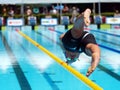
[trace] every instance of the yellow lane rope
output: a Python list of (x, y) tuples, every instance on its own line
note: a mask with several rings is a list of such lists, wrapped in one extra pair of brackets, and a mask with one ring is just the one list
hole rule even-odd
[(79, 72), (70, 66), (59, 58), (53, 54), (43, 47), (38, 43), (37, 42), (33, 40), (25, 34), (18, 30), (16, 30), (19, 34), (23, 36), (23, 37), (34, 45), (45, 53), (47, 54), (62, 66), (74, 75), (79, 79), (81, 80), (87, 85), (93, 89), (91, 90), (104, 90), (102, 88), (93, 82), (85, 76), (83, 75)]

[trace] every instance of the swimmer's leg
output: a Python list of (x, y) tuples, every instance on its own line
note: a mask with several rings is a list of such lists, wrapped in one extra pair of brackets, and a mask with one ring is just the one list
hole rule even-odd
[[(84, 26), (89, 26), (90, 24), (90, 18), (91, 10), (90, 9), (86, 9), (81, 15), (79, 15), (74, 24), (73, 29), (75, 30), (84, 30)], [(81, 31), (81, 32), (82, 32), (83, 31)]]

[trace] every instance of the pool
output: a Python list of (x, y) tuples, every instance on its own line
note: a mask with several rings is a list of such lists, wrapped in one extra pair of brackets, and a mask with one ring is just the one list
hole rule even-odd
[[(62, 65), (58, 63), (52, 58), (44, 52), (38, 48), (28, 40), (26, 39), (14, 29), (13, 31), (10, 27), (5, 30), (0, 32), (0, 88), (3, 90), (92, 90), (91, 87), (86, 84), (81, 80), (77, 78), (74, 74), (70, 73), (66, 68), (62, 67)], [(120, 47), (119, 49), (120, 44), (119, 39), (120, 35), (113, 32), (104, 31), (96, 30), (91, 30), (90, 32), (94, 34), (101, 49), (101, 61), (97, 68), (89, 78), (92, 82), (98, 85), (104, 89), (105, 90), (115, 90), (115, 89), (119, 90), (120, 88), (120, 70), (119, 72), (120, 66), (120, 62), (118, 58), (119, 56), (120, 58)], [(66, 31), (64, 30), (52, 30), (44, 29), (46, 30), (39, 29), (34, 31), (32, 30), (28, 27), (24, 27), (20, 32), (24, 33), (27, 37), (29, 37), (40, 45), (42, 46), (50, 52), (65, 62), (65, 58), (64, 53), (61, 48), (59, 38), (60, 34), (64, 33)], [(77, 61), (69, 66), (71, 67), (82, 74), (85, 75), (88, 67), (90, 64), (91, 58), (82, 53), (80, 56), (80, 61)]]

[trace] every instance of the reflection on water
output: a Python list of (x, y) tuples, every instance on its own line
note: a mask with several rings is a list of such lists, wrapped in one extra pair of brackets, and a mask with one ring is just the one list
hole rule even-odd
[(0, 71), (1, 69), (3, 73), (6, 73), (9, 67), (10, 68), (11, 67), (11, 63), (8, 57), (5, 56), (7, 55), (0, 55)]

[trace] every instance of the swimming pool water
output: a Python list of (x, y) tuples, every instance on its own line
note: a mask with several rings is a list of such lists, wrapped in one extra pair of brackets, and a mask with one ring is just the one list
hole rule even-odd
[[(53, 59), (43, 52), (36, 47), (14, 30), (7, 28), (7, 30), (3, 31), (0, 32), (0, 88), (3, 90), (91, 90), (91, 88), (81, 81), (68, 71), (56, 62)], [(100, 86), (105, 90), (119, 90), (120, 88), (120, 63), (119, 59), (120, 55), (119, 50), (120, 50), (119, 46), (120, 44), (119, 40), (119, 36), (117, 36), (109, 35), (110, 32), (105, 33), (101, 33), (101, 31), (94, 31), (94, 30), (90, 32), (94, 34), (99, 45), (101, 45), (101, 59), (100, 63), (96, 69), (93, 73), (89, 78), (91, 80)], [(64, 53), (61, 48), (59, 38), (60, 34), (64, 33), (66, 31), (64, 30), (61, 31), (57, 30), (53, 31), (47, 30), (38, 30), (34, 31), (29, 28), (25, 27), (21, 31), (44, 47), (65, 62), (65, 58)], [(80, 61), (77, 61), (71, 65), (72, 67), (84, 75), (86, 74), (89, 64), (90, 66), (91, 58), (82, 53), (79, 58), (80, 58)], [(117, 50), (118, 51), (114, 51), (113, 49)], [(114, 32), (111, 33), (114, 34)]]

